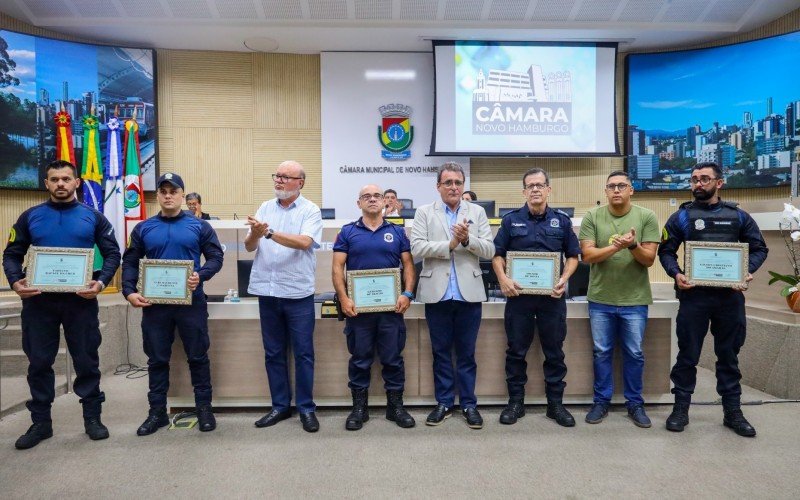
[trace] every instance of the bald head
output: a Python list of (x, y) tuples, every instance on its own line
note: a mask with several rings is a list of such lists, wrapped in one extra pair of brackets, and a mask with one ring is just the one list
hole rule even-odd
[(278, 165), (278, 173), (291, 175), (293, 177), (299, 177), (305, 180), (306, 176), (303, 166), (299, 162), (292, 160), (287, 160)]
[(379, 186), (375, 184), (368, 184), (361, 188), (357, 202), (357, 204), (362, 211), (363, 216), (374, 217), (381, 215), (384, 207), (383, 202), (383, 192)]

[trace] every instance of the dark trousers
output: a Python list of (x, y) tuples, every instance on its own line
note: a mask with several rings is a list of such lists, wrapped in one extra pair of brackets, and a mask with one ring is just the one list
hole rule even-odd
[(21, 320), (23, 349), (29, 360), (27, 379), (32, 397), (27, 403), (33, 423), (51, 422), (51, 406), (55, 396), (55, 374), (53, 369), (60, 343), (60, 325), (63, 325), (65, 338), (75, 369), (74, 391), (81, 399), (84, 418), (95, 417), (101, 415), (101, 405), (105, 398), (99, 387), (100, 378), (98, 349), (101, 343), (98, 314), (98, 304), (96, 299), (88, 300), (73, 294), (46, 293), (22, 300)]
[[(449, 408), (454, 405), (456, 383), (458, 386), (459, 402), (462, 409), (476, 406), (475, 388), (477, 368), (475, 357), (475, 347), (481, 320), (482, 303), (475, 303), (453, 300), (449, 300), (425, 305), (425, 314), (430, 334), (433, 356), (433, 367), (436, 401)], [(454, 374), (452, 354), (455, 350), (457, 375)]]
[(404, 361), (402, 355), (406, 340), (406, 330), (403, 315), (392, 312), (378, 312), (374, 313), (362, 313), (355, 317), (347, 317), (344, 332), (346, 336), (348, 350), (351, 355), (348, 368), (349, 378), (349, 388), (354, 389), (366, 389), (370, 386), (371, 366), (375, 355), (376, 347), (382, 366), (382, 374), (386, 391), (402, 391), (404, 387)]
[(148, 400), (151, 408), (165, 407), (167, 403), (167, 394), (169, 387), (169, 367), (176, 327), (183, 344), (190, 370), (191, 382), (194, 389), (195, 401), (197, 405), (211, 404), (212, 391), (208, 350), (210, 343), (208, 332), (208, 319), (207, 304), (204, 296), (195, 294), (192, 305), (153, 305), (143, 308), (142, 329), (144, 351), (148, 358), (149, 391)]
[(299, 299), (293, 299), (264, 296), (259, 296), (259, 304), (262, 338), (265, 351), (265, 364), (271, 396), (273, 410), (282, 411), (290, 409), (292, 397), (287, 360), (289, 342), (291, 342), (295, 363), (296, 405), (299, 413), (307, 413), (315, 411), (315, 405), (313, 401), (314, 355), (313, 333), (315, 324), (313, 295)]
[(679, 350), (676, 362), (671, 372), (671, 379), (674, 385), (672, 391), (677, 401), (689, 401), (696, 385), (696, 370), (705, 337), (709, 328), (714, 338), (714, 348), (717, 358), (716, 367), (717, 389), (725, 406), (739, 406), (741, 397), (741, 373), (738, 366), (738, 354), (745, 341), (746, 333), (745, 298), (742, 292), (729, 289), (700, 288), (680, 292), (676, 329)]
[(567, 368), (564, 361), (563, 343), (566, 335), (566, 302), (563, 297), (558, 299), (549, 296), (529, 295), (508, 298), (505, 309), (505, 326), (508, 342), (506, 354), (506, 377), (510, 401), (524, 399), (527, 370), (526, 355), (532, 343), (535, 329), (538, 333), (544, 356), (543, 369), (546, 386), (546, 397), (552, 401), (562, 401)]

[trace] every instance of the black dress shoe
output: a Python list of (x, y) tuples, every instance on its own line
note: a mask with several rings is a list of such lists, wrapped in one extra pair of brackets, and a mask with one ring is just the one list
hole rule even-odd
[(319, 422), (314, 411), (306, 413), (301, 413), (300, 418), (303, 428), (306, 432), (313, 433), (319, 431)]
[(575, 427), (575, 422), (574, 418), (571, 414), (563, 405), (560, 401), (548, 401), (546, 416), (556, 421), (560, 425), (564, 427)]
[(51, 421), (46, 423), (35, 423), (29, 427), (28, 431), (17, 439), (15, 443), (15, 447), (20, 450), (32, 448), (37, 445), (43, 440), (50, 438), (53, 434)]
[(137, 436), (146, 436), (155, 433), (160, 428), (169, 425), (170, 421), (165, 408), (154, 408), (150, 410), (147, 418), (137, 430)]
[(109, 438), (109, 432), (106, 426), (101, 421), (99, 416), (95, 417), (84, 418), (85, 433), (89, 436), (91, 440), (101, 440)]
[(437, 405), (431, 412), (426, 419), (426, 425), (431, 426), (437, 426), (441, 424), (445, 419), (449, 418), (452, 414), (452, 409), (445, 406), (441, 404), (437, 404)]
[(723, 423), (725, 426), (730, 428), (737, 434), (744, 437), (756, 437), (756, 431), (752, 425), (745, 418), (740, 408), (724, 409), (724, 418)]
[(281, 421), (290, 418), (292, 414), (291, 409), (288, 409), (283, 411), (273, 410), (260, 419), (255, 422), (255, 426), (259, 428), (265, 427), (272, 426)]
[(475, 406), (470, 408), (466, 408), (461, 411), (463, 415), (469, 428), (476, 429), (481, 429), (483, 426), (483, 419)]
[(210, 404), (204, 404), (196, 407), (196, 414), (198, 421), (198, 427), (201, 432), (206, 432), (213, 431), (216, 427), (216, 420), (212, 408)]
[(510, 425), (515, 424), (517, 420), (525, 415), (525, 407), (523, 402), (519, 401), (510, 401), (501, 413), (499, 420), (501, 424)]

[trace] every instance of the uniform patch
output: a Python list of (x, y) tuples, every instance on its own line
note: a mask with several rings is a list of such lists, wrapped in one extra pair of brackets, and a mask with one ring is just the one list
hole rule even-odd
[(394, 238), (392, 234), (390, 233), (385, 233), (384, 236), (384, 241), (388, 243), (392, 243), (394, 240)]
[(556, 228), (560, 227), (560, 223), (559, 219), (555, 218), (552, 218), (550, 222), (550, 227)]
[(8, 241), (8, 243), (12, 243), (15, 242), (16, 238), (16, 232), (14, 228), (12, 227), (10, 230)]
[(706, 228), (704, 220), (700, 219), (697, 219), (695, 222), (695, 229), (698, 230), (702, 230)]
[(668, 240), (669, 238), (669, 234), (665, 226), (662, 231), (662, 242), (664, 242)]

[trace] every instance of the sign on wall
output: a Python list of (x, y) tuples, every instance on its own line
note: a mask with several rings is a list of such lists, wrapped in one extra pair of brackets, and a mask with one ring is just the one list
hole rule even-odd
[(433, 119), (434, 86), (433, 77), (433, 57), (431, 53), (379, 53), (323, 52), (321, 58), (322, 176), (322, 207), (336, 209), (336, 219), (355, 219), (361, 215), (356, 203), (360, 188), (367, 184), (378, 184), (382, 189), (396, 189), (399, 198), (413, 200), (414, 208), (440, 199), (436, 186), (436, 173), (439, 166), (446, 161), (456, 161), (464, 167), (469, 185), (469, 158), (428, 157)]

